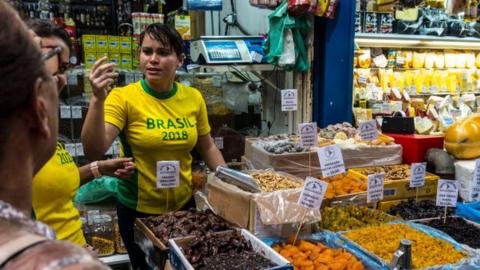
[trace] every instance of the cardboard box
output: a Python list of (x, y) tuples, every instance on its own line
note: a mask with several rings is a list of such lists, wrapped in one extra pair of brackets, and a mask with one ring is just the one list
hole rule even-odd
[(106, 35), (97, 35), (95, 36), (96, 44), (96, 51), (99, 52), (108, 52), (108, 36)]
[(95, 35), (82, 35), (82, 44), (84, 52), (95, 52), (96, 50), (96, 40)]
[(132, 55), (130, 54), (121, 54), (120, 65), (121, 68), (131, 70), (132, 68)]
[[(265, 227), (261, 231), (267, 231), (276, 230), (280, 232), (285, 232), (289, 230), (288, 227), (301, 221), (305, 209), (297, 203), (299, 197), (302, 189), (289, 189), (272, 192), (256, 193), (247, 192), (233, 185), (226, 183), (212, 175), (209, 175), (208, 184), (208, 201), (212, 209), (215, 213), (236, 226), (247, 229), (254, 233), (258, 233), (260, 226)], [(313, 211), (308, 211), (305, 219), (306, 223), (319, 221), (320, 215), (318, 210)], [(277, 225), (285, 225), (283, 228)]]
[(114, 63), (116, 66), (117, 67), (121, 66), (121, 55), (118, 53), (113, 53), (109, 52), (108, 54), (108, 58), (109, 62)]
[(120, 51), (121, 53), (125, 53), (129, 54), (132, 53), (132, 38), (128, 36), (129, 37), (125, 37), (123, 36), (121, 37), (120, 38)]
[(98, 60), (105, 56), (108, 58), (109, 55), (108, 52), (97, 52), (96, 55), (96, 60)]
[(108, 36), (108, 50), (109, 52), (118, 53), (120, 52), (120, 37), (118, 36)]
[(94, 52), (89, 52), (85, 51), (84, 54), (84, 59), (85, 65), (87, 69), (91, 68), (93, 66), (97, 59), (96, 57), (96, 53)]
[[(246, 230), (242, 229), (241, 233), (244, 238), (251, 243), (252, 247), (257, 253), (261, 254), (275, 264), (277, 266), (267, 269), (284, 270), (290, 270), (294, 267), (285, 259), (270, 247), (257, 238)], [(170, 253), (169, 251), (170, 258), (170, 262), (174, 269), (181, 270), (192, 270), (194, 269), (184, 255), (183, 251), (188, 249), (193, 241), (195, 237), (185, 237), (181, 238), (171, 239), (169, 241)], [(215, 234), (225, 234), (230, 232), (221, 232)]]
[[(258, 139), (250, 138), (245, 139), (245, 158), (251, 161), (254, 168), (259, 169), (273, 168), (273, 169), (291, 174), (304, 179), (311, 171), (311, 175), (321, 175), (317, 152), (306, 153), (308, 152), (295, 153), (273, 154), (268, 152), (254, 143)], [(346, 147), (342, 148), (342, 153), (346, 169), (371, 166), (400, 164), (402, 160), (402, 147), (396, 144), (385, 146), (364, 146)], [(311, 167), (309, 170), (309, 163)]]

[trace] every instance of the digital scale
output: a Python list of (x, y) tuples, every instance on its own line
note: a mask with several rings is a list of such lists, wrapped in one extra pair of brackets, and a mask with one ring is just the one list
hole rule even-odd
[(190, 53), (192, 61), (197, 64), (253, 64), (266, 63), (265, 56), (263, 49), (264, 39), (260, 36), (229, 36), (225, 37), (221, 36), (203, 36), (198, 39), (191, 42), (190, 47)]

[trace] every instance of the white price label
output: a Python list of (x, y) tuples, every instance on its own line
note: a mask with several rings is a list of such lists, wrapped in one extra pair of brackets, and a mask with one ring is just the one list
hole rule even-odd
[(83, 144), (81, 143), (76, 143), (75, 146), (76, 155), (79, 156), (84, 156)]
[(63, 119), (70, 119), (71, 117), (71, 107), (68, 105), (64, 105), (60, 106), (60, 118)]
[(480, 188), (480, 159), (477, 159), (475, 163), (474, 177), (473, 181), (474, 185), (474, 187)]
[(421, 187), (425, 185), (426, 165), (425, 163), (412, 163), (411, 166), (410, 181), (410, 185), (409, 183), (410, 188), (414, 188)]
[(328, 183), (324, 182), (312, 177), (307, 177), (304, 184), (298, 203), (303, 206), (310, 209), (319, 209), (321, 205), (326, 191), (328, 187)]
[(456, 205), (458, 198), (458, 189), (457, 182), (454, 180), (446, 180), (440, 179), (438, 182), (437, 191), (436, 204), (437, 206), (456, 207)]
[(362, 84), (367, 84), (367, 78), (363, 77), (359, 77), (358, 80), (359, 83)]
[(72, 118), (75, 119), (82, 119), (82, 107), (80, 106), (71, 106), (72, 114)]
[(71, 143), (66, 143), (65, 145), (65, 149), (72, 157), (76, 157), (77, 156), (76, 151), (76, 145)]
[(397, 99), (401, 99), (402, 96), (398, 88), (396, 87), (394, 87), (391, 89), (394, 95)]
[(323, 178), (324, 177), (328, 177), (343, 173), (345, 172), (345, 169), (343, 157), (340, 146), (335, 144), (336, 145), (331, 145), (319, 148), (317, 152), (319, 159)]
[(373, 202), (380, 201), (383, 199), (384, 193), (384, 179), (385, 175), (384, 173), (380, 173), (378, 174), (374, 174), (368, 175), (367, 184), (367, 203)]
[(409, 97), (408, 91), (404, 91), (403, 94), (404, 97), (407, 102), (410, 102), (411, 100), (410, 95)]
[(302, 147), (308, 147), (317, 146), (318, 137), (317, 136), (317, 126), (315, 122), (311, 123), (302, 123), (298, 125), (298, 130), (300, 137), (300, 143)]
[(378, 138), (378, 134), (377, 129), (376, 122), (375, 120), (371, 120), (369, 121), (364, 121), (360, 123), (359, 128), (359, 135), (363, 141), (369, 141), (374, 140)]
[(296, 111), (297, 109), (297, 89), (284, 89), (286, 90), (281, 90), (281, 97), (282, 111)]
[(161, 189), (168, 188), (175, 188), (179, 186), (179, 161), (157, 161), (157, 168), (156, 166), (157, 174), (157, 188)]
[(214, 140), (214, 142), (218, 149), (222, 150), (223, 148), (224, 150), (224, 138), (222, 137), (215, 137)]

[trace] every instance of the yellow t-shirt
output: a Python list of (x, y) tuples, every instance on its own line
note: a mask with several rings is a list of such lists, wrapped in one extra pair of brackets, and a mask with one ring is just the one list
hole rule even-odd
[[(128, 180), (119, 182), (119, 189), (118, 198), (121, 203), (130, 208), (144, 213), (157, 214), (177, 210), (187, 203), (192, 196), (191, 175), (191, 165), (192, 159), (190, 152), (196, 145), (198, 137), (209, 133), (210, 129), (205, 102), (200, 92), (193, 88), (174, 82), (173, 90), (162, 95), (149, 88), (143, 80), (111, 91), (105, 102), (105, 121), (115, 126), (121, 131), (120, 136), (124, 156), (134, 157), (137, 172)], [(179, 161), (180, 173), (178, 188), (162, 189), (157, 189), (157, 182), (156, 165), (157, 161)]]
[(33, 178), (32, 202), (34, 214), (36, 219), (50, 226), (56, 232), (58, 240), (67, 240), (82, 246), (86, 244), (82, 229), (82, 225), (78, 211), (74, 206), (73, 201), (80, 184), (80, 176), (79, 171), (73, 159), (60, 143), (57, 142), (57, 146), (56, 151), (52, 157)]

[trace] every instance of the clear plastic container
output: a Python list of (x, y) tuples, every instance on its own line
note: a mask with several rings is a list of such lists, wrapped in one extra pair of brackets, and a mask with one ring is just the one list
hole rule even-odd
[(114, 233), (115, 245), (115, 249), (116, 253), (122, 254), (126, 254), (127, 252), (127, 250), (125, 246), (121, 237), (118, 222), (118, 218), (116, 215), (114, 218)]
[(95, 252), (99, 257), (103, 256), (107, 256), (111, 255), (115, 253), (114, 236), (112, 219), (110, 215), (94, 215), (93, 218), (92, 247), (93, 246)]

